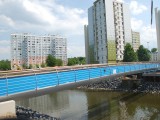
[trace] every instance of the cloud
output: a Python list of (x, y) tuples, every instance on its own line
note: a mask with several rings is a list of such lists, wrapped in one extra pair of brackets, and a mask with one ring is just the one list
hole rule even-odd
[[(148, 48), (151, 49), (155, 47), (157, 48), (157, 43), (156, 28), (155, 27), (151, 28), (151, 26), (144, 26), (143, 28), (142, 26), (141, 33), (141, 44), (143, 44), (146, 48), (150, 47)], [(147, 42), (149, 42), (148, 46), (147, 43)]]
[(147, 7), (144, 5), (138, 3), (137, 1), (133, 0), (130, 2), (130, 9), (132, 14), (134, 15), (138, 15), (142, 13), (147, 10)]
[[(156, 33), (156, 29), (154, 26), (152, 29), (150, 25), (145, 25), (142, 20), (134, 18), (132, 18), (131, 21), (132, 30), (138, 32), (140, 32), (140, 38), (141, 44), (145, 46), (147, 49), (149, 44), (149, 50), (150, 49), (151, 49), (155, 47), (157, 47), (157, 40)], [(148, 45), (147, 43), (148, 41), (149, 43)]]
[(0, 58), (6, 59), (10, 59), (10, 41), (8, 40), (0, 40)]
[(139, 31), (142, 27), (143, 25), (143, 21), (135, 18), (131, 18), (131, 26), (132, 30), (138, 31), (137, 30)]
[[(49, 34), (60, 34), (67, 37), (68, 41), (68, 48), (73, 48), (72, 44), (70, 43), (76, 43), (80, 41), (81, 41), (79, 45), (75, 44), (76, 45), (74, 51), (77, 49), (78, 50), (82, 48), (79, 46), (84, 46), (84, 40), (83, 35), (84, 33), (83, 28), (84, 24), (87, 24), (87, 19), (85, 11), (83, 9), (75, 8), (70, 8), (70, 7), (59, 4), (56, 0), (44, 0), (46, 1), (40, 0), (0, 0), (0, 32), (2, 32), (5, 34), (0, 34), (0, 38), (4, 38), (4, 35), (9, 35), (7, 34), (18, 32), (18, 33), (27, 32), (34, 34), (40, 35)], [(75, 56), (78, 54), (69, 50), (69, 55), (71, 56)], [(84, 52), (80, 50), (80, 54), (84, 56)], [(3, 53), (0, 53), (0, 59), (2, 58), (1, 55)], [(70, 36), (74, 36), (75, 37), (70, 37)], [(8, 38), (11, 36), (7, 37)]]

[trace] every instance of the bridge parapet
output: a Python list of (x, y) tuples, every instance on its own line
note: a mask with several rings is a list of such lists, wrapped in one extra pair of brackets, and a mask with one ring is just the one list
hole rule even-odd
[(133, 64), (126, 64), (110, 65), (106, 64), (102, 65), (94, 65), (77, 67), (73, 67), (62, 69), (56, 69), (48, 71), (38, 71), (36, 70), (28, 72), (24, 72), (24, 74), (16, 73), (15, 75), (14, 73), (10, 74), (8, 73), (3, 75), (3, 77), (1, 74), (0, 83), (0, 97), (8, 96), (10, 95), (17, 94), (30, 91), (36, 91), (47, 88), (51, 87), (55, 87), (67, 84), (90, 80), (118, 74), (124, 73), (127, 74), (127, 73), (142, 70), (156, 69), (160, 68), (160, 64), (158, 63), (138, 63), (140, 64), (135, 63)]

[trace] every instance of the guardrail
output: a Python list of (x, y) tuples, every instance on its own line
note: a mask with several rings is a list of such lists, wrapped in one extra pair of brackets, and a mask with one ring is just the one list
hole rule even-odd
[(159, 68), (160, 66), (160, 64), (158, 63), (144, 63), (142, 64), (130, 64), (113, 66), (103, 65), (99, 66), (89, 67), (87, 66), (79, 68), (73, 68), (62, 70), (61, 71), (57, 70), (52, 71), (43, 73), (39, 73), (36, 71), (32, 71), (32, 73), (23, 75), (9, 76), (6, 74), (2, 77), (0, 79), (0, 97), (3, 96), (8, 96), (14, 94), (30, 91), (31, 91), (48, 88), (48, 87), (52, 87), (76, 82), (89, 80), (93, 79), (107, 76), (115, 74), (124, 73), (141, 70), (145, 70), (155, 68)]

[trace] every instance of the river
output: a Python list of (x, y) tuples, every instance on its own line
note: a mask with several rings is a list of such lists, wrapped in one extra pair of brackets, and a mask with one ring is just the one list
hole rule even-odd
[(51, 116), (60, 118), (63, 120), (160, 120), (160, 95), (153, 94), (135, 93), (113, 92), (104, 91), (86, 90), (64, 90), (66, 91), (62, 91), (40, 96), (28, 98), (24, 98), (16, 100), (16, 104), (21, 106), (28, 107), (34, 110)]

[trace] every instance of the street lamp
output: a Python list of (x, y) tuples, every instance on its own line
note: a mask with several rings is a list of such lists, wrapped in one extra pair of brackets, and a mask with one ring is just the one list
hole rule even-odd
[(147, 42), (148, 49), (149, 51), (149, 42)]

